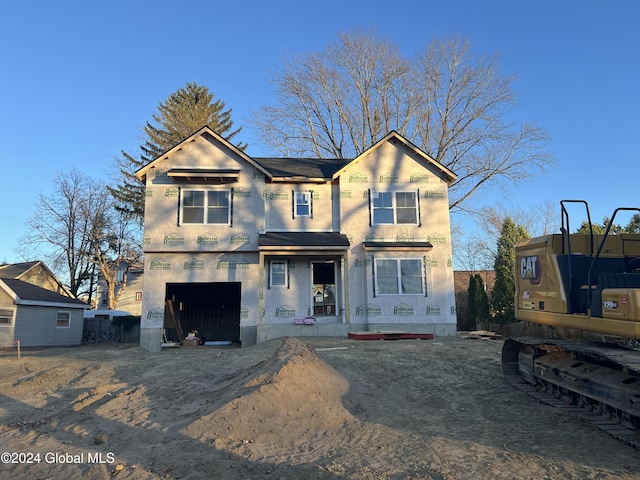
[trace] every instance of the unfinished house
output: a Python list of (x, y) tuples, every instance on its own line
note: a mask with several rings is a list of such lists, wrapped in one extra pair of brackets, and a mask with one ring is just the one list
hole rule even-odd
[(457, 177), (396, 132), (391, 132), (355, 159), (253, 158), (205, 127), (139, 170), (137, 176), (146, 183), (144, 246), (145, 256), (140, 346), (150, 351), (159, 351), (164, 343), (179, 341), (194, 330), (205, 343), (255, 344), (275, 337), (319, 335), (344, 337), (348, 332), (393, 331), (455, 335), (456, 317), (447, 188)]

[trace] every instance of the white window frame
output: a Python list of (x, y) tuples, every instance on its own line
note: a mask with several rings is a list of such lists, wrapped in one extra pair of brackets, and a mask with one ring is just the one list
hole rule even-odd
[[(312, 199), (313, 191), (304, 191), (302, 192), (294, 192), (294, 217), (307, 217), (312, 218)], [(305, 206), (307, 209), (307, 214), (299, 213), (298, 207)], [(300, 196), (302, 198), (302, 202), (299, 201)]]
[(15, 318), (15, 309), (9, 309), (4, 308), (0, 309), (0, 319), (8, 319), (8, 322), (6, 322), (0, 321), (0, 327), (13, 327)]
[[(70, 328), (71, 324), (71, 311), (66, 310), (56, 311), (56, 328)], [(60, 321), (65, 322), (66, 320), (66, 325), (60, 325)], [(65, 319), (60, 317), (62, 316), (60, 315), (68, 317)]]
[[(411, 190), (404, 191), (397, 190), (399, 191), (371, 191), (371, 224), (374, 225), (419, 225), (419, 192)], [(398, 194), (414, 194), (415, 204), (413, 209), (415, 214), (415, 220), (412, 222), (398, 222), (398, 208), (408, 208), (406, 207), (398, 207)], [(381, 211), (383, 210), (388, 210), (392, 211), (393, 218), (391, 222), (376, 222), (376, 211)], [(375, 206), (376, 200), (382, 195), (387, 195), (387, 194), (391, 195), (391, 206)]]
[[(376, 296), (381, 295), (381, 296), (388, 295), (399, 295), (403, 296), (412, 295), (416, 295), (425, 296), (425, 288), (424, 265), (422, 258), (417, 258), (409, 257), (407, 258), (375, 258), (374, 261), (375, 283), (375, 290)], [(403, 292), (402, 262), (406, 262), (411, 261), (419, 262), (420, 280), (421, 278), (420, 285), (421, 287), (419, 292)], [(393, 261), (396, 265), (396, 277), (397, 292), (380, 292), (380, 275), (378, 269), (379, 262), (383, 262), (384, 261), (388, 262)]]
[[(179, 225), (230, 225), (231, 221), (232, 197), (231, 189), (214, 189), (192, 188), (182, 188), (180, 192), (180, 220)], [(210, 207), (208, 204), (209, 200), (209, 193), (213, 193), (226, 193), (227, 197), (227, 214), (225, 222), (208, 222), (208, 210), (211, 208), (216, 208), (217, 206)], [(202, 209), (202, 222), (185, 222), (185, 195), (193, 192), (201, 192), (203, 195), (203, 205), (194, 207), (192, 206), (187, 206), (186, 208), (194, 208)]]
[[(273, 260), (269, 262), (269, 287), (287, 287), (289, 280), (289, 275), (288, 260)], [(283, 265), (284, 271), (282, 272), (276, 272), (276, 274), (284, 274), (284, 278), (282, 283), (274, 283), (274, 265)]]

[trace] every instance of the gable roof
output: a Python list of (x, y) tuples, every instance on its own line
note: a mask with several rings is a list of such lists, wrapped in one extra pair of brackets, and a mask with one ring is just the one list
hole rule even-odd
[(0, 265), (0, 278), (17, 278), (32, 268), (41, 261), (32, 261), (30, 262), (23, 262), (19, 263), (11, 264)]
[(219, 142), (266, 175), (270, 177), (269, 172), (263, 167), (241, 150), (216, 133), (209, 126), (204, 126), (184, 140), (162, 154), (138, 170), (136, 171), (136, 175), (140, 180), (144, 180), (149, 170), (155, 166), (155, 164), (171, 156), (177, 151), (181, 150), (184, 146), (192, 142), (201, 137)]
[(0, 281), (0, 289), (4, 290), (12, 299), (14, 304), (27, 305), (50, 306), (55, 306), (67, 308), (88, 308), (88, 305), (83, 301), (65, 296), (57, 293), (31, 284), (18, 279), (2, 278)]
[(364, 157), (379, 147), (386, 142), (397, 143), (399, 142), (416, 153), (419, 157), (423, 159), (427, 165), (434, 167), (441, 174), (441, 178), (449, 185), (457, 179), (457, 175), (443, 165), (436, 161), (419, 148), (395, 131), (391, 131), (384, 137), (362, 153), (333, 174), (333, 179), (335, 179), (347, 170), (351, 164), (356, 163)]

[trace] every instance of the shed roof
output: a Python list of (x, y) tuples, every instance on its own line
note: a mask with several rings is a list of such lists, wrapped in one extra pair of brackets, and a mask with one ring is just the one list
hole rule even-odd
[(290, 181), (299, 178), (304, 180), (315, 179), (319, 181), (329, 181), (335, 173), (347, 164), (351, 160), (339, 159), (317, 158), (255, 158), (255, 160), (271, 173), (272, 173), (274, 181), (279, 178)]
[(89, 306), (86, 303), (80, 300), (68, 297), (23, 281), (17, 279), (7, 278), (0, 278), (0, 288), (4, 290), (13, 300), (15, 304), (53, 306), (62, 306), (70, 308), (84, 308)]

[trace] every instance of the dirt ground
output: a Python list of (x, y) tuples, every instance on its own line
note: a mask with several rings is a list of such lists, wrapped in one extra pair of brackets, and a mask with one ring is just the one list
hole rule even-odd
[(640, 452), (622, 444), (576, 417), (539, 403), (504, 383), (500, 363), (501, 341), (440, 338), (433, 340), (359, 341), (342, 338), (279, 339), (239, 350), (205, 347), (170, 349), (154, 355), (136, 347), (111, 346), (29, 350), (18, 360), (14, 352), (0, 351), (0, 452), (2, 456), (0, 479), (107, 479), (117, 474), (118, 479), (384, 479), (640, 479)]

